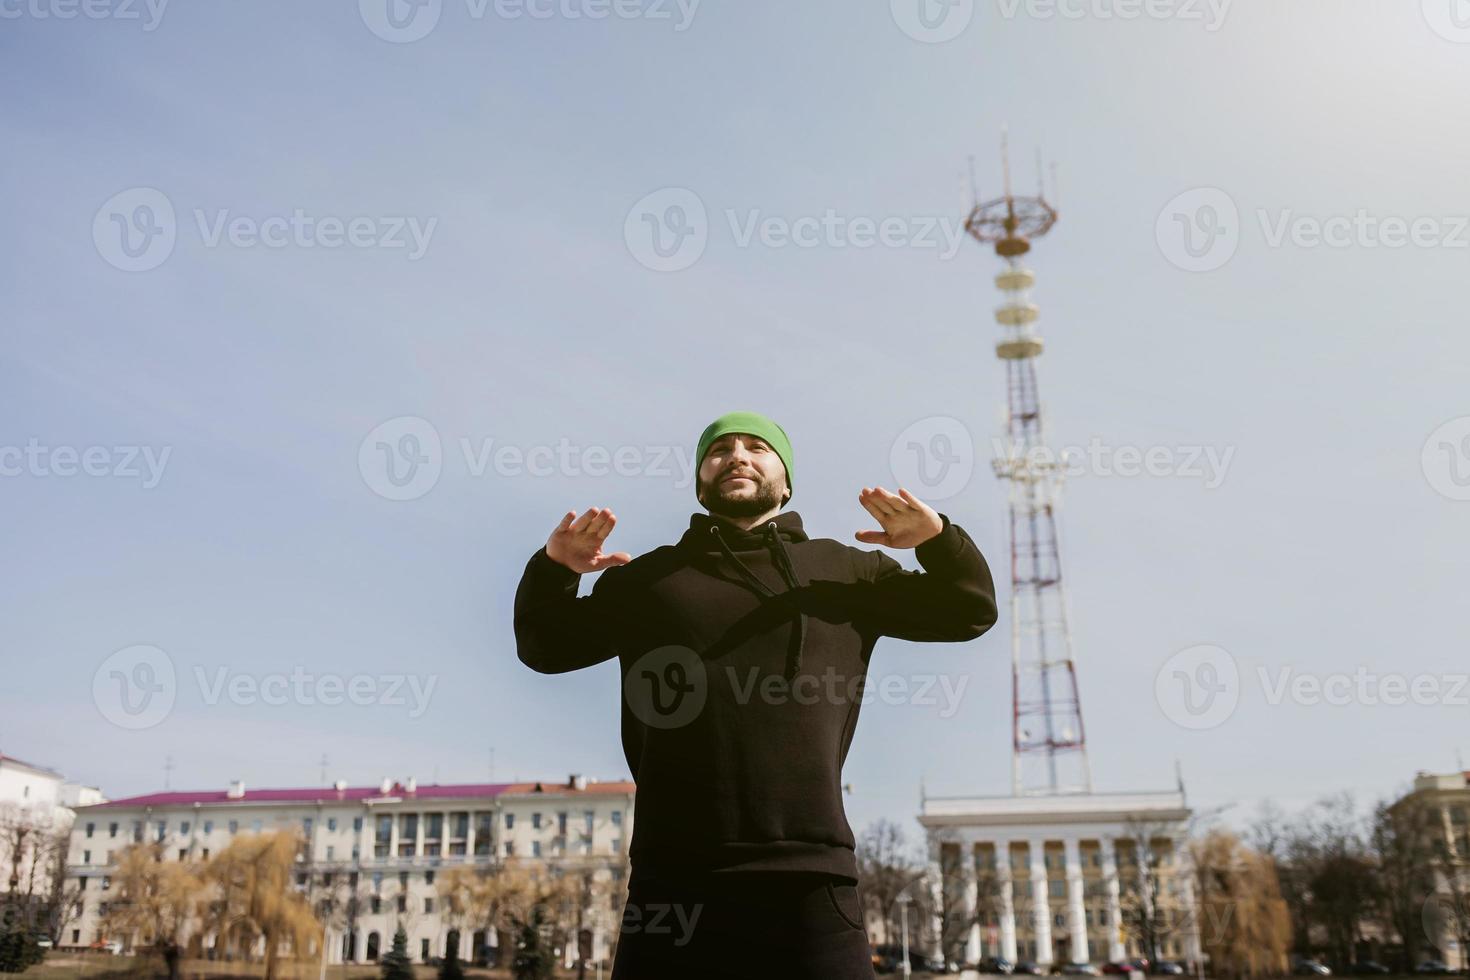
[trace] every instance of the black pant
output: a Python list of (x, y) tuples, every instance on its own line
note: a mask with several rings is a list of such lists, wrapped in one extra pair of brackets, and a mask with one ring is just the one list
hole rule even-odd
[(857, 886), (818, 872), (714, 872), (676, 879), (635, 879), (631, 882), (610, 980), (844, 980), (875, 980)]

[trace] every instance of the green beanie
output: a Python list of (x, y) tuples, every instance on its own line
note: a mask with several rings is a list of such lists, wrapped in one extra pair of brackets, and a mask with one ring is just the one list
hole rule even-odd
[(766, 441), (778, 455), (785, 467), (788, 488), (794, 493), (791, 443), (785, 431), (775, 422), (766, 416), (753, 412), (736, 411), (720, 416), (705, 429), (698, 441), (696, 456), (696, 469), (700, 466), (710, 445), (720, 436), (730, 433), (745, 433), (758, 436)]

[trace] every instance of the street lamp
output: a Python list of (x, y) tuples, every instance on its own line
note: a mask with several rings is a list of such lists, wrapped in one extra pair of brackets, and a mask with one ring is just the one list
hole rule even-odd
[(907, 911), (910, 903), (913, 901), (906, 888), (899, 893), (896, 899), (900, 905), (901, 912), (902, 972), (906, 980), (911, 976), (911, 967), (909, 955), (909, 940)]

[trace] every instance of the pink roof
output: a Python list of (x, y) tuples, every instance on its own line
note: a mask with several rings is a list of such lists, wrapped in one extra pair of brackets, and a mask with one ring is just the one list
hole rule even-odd
[(226, 790), (161, 792), (108, 801), (83, 808), (90, 810), (107, 808), (170, 807), (280, 803), (353, 802), (390, 797), (410, 798), (420, 800), (480, 799), (493, 798), (502, 794), (539, 792), (572, 795), (599, 794), (625, 794), (634, 792), (635, 784), (629, 781), (597, 782), (588, 781), (583, 790), (576, 790), (567, 782), (543, 781), (487, 784), (419, 785), (412, 793), (396, 782), (386, 795), (379, 786), (346, 788), (340, 791), (332, 787), (324, 787), (246, 790), (241, 797), (231, 798)]

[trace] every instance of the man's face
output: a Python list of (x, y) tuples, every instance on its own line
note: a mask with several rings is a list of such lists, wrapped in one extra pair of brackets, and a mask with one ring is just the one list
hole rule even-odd
[(734, 517), (757, 516), (776, 508), (789, 497), (785, 468), (779, 456), (763, 438), (743, 433), (730, 433), (717, 438), (708, 449), (697, 474), (698, 499), (710, 512)]

